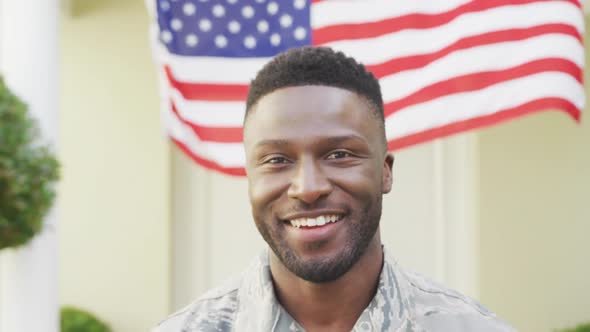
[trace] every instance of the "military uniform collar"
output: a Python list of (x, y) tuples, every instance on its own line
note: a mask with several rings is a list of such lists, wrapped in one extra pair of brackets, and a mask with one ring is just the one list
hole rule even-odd
[[(235, 325), (246, 331), (304, 331), (300, 325), (296, 322), (280, 304), (275, 296), (269, 264), (269, 253), (266, 249), (246, 272), (241, 286), (238, 291), (238, 310)], [(411, 330), (415, 325), (415, 304), (410, 291), (410, 284), (406, 277), (393, 258), (390, 257), (384, 248), (384, 264), (380, 275), (378, 288), (376, 294), (368, 306), (362, 313), (352, 331), (404, 331)]]

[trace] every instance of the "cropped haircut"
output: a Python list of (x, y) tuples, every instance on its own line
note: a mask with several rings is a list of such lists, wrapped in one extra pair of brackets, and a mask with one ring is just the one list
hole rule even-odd
[(251, 83), (247, 99), (245, 119), (247, 118), (250, 110), (264, 96), (278, 89), (288, 87), (314, 85), (337, 87), (351, 91), (363, 98), (368, 102), (373, 114), (380, 122), (381, 126), (384, 126), (383, 104), (381, 92), (378, 80), (365, 67), (354, 59), (341, 52), (337, 52), (327, 47), (307, 47), (293, 48), (278, 55), (261, 69)]

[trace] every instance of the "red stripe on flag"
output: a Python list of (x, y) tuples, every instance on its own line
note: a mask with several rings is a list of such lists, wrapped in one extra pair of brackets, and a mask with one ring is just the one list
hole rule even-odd
[(185, 99), (192, 100), (217, 101), (242, 101), (246, 99), (248, 92), (248, 85), (233, 84), (215, 84), (193, 83), (178, 81), (173, 75), (169, 66), (164, 66), (166, 74), (171, 86), (178, 90)]
[(220, 172), (226, 174), (234, 176), (245, 176), (246, 173), (244, 168), (237, 167), (233, 168), (229, 167), (224, 167), (215, 162), (201, 157), (196, 154), (182, 142), (172, 137), (169, 138), (183, 151), (188, 155), (197, 163), (206, 168), (212, 169)]
[(421, 68), (456, 51), (490, 44), (523, 40), (534, 37), (547, 34), (560, 34), (569, 35), (575, 38), (582, 44), (582, 36), (574, 26), (563, 24), (546, 24), (533, 27), (521, 29), (513, 29), (491, 32), (464, 38), (438, 51), (432, 53), (426, 54), (403, 57), (389, 60), (380, 64), (367, 66), (367, 69), (373, 73), (378, 78), (397, 73), (402, 71)]
[[(368, 39), (378, 37), (382, 35), (396, 32), (408, 29), (424, 29), (433, 28), (447, 23), (463, 14), (483, 11), (497, 7), (506, 6), (522, 5), (537, 2), (543, 2), (548, 0), (477, 0), (465, 4), (443, 13), (433, 14), (410, 14), (372, 22), (362, 23), (340, 24), (314, 29), (312, 40), (313, 45), (321, 45), (332, 42), (343, 40)], [(575, 0), (561, 0), (575, 5), (580, 6), (579, 2)]]
[(413, 134), (392, 140), (388, 142), (388, 150), (397, 150), (438, 138), (442, 138), (456, 133), (463, 132), (481, 127), (497, 124), (512, 119), (536, 112), (555, 110), (565, 112), (571, 116), (576, 122), (580, 122), (581, 110), (569, 101), (561, 98), (540, 98), (512, 108), (499, 111), (494, 113), (457, 122)]
[(243, 135), (243, 131), (242, 127), (212, 127), (202, 126), (189, 121), (184, 118), (178, 111), (175, 104), (171, 101), (172, 112), (176, 115), (179, 120), (190, 127), (194, 133), (198, 136), (201, 141), (215, 142), (222, 143), (237, 143), (242, 142)]
[(575, 78), (578, 82), (582, 83), (582, 69), (572, 62), (568, 60), (557, 58), (546, 58), (548, 59), (537, 60), (503, 70), (482, 72), (460, 76), (433, 84), (425, 87), (408, 96), (395, 101), (390, 102), (384, 105), (384, 112), (385, 118), (393, 113), (409, 106), (429, 101), (447, 95), (470, 91), (480, 90), (498, 83), (543, 72), (562, 72), (570, 75)]

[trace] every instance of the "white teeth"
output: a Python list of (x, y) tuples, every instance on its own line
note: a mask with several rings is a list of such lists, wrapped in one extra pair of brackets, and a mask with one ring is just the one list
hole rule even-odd
[(292, 219), (290, 222), (293, 227), (299, 228), (304, 226), (309, 227), (322, 226), (326, 224), (331, 223), (338, 221), (341, 217), (337, 215), (327, 215), (323, 216), (319, 216), (315, 218), (304, 218)]

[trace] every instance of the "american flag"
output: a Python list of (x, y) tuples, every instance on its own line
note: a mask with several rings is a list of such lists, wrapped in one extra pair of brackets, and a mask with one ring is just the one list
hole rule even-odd
[(367, 66), (380, 81), (385, 105), (386, 131), (390, 151), (467, 130), (490, 125), (538, 111), (561, 110), (579, 122), (584, 103), (582, 73), (584, 58), (583, 38), (584, 20), (580, 2), (576, 0), (399, 0), (283, 0), (146, 0), (152, 15), (151, 34), (156, 62), (161, 74), (162, 105), (164, 125), (171, 140), (201, 165), (227, 174), (244, 175), (245, 156), (242, 146), (242, 124), (248, 85), (260, 68), (274, 55), (289, 48), (307, 45), (328, 46), (352, 56)]

